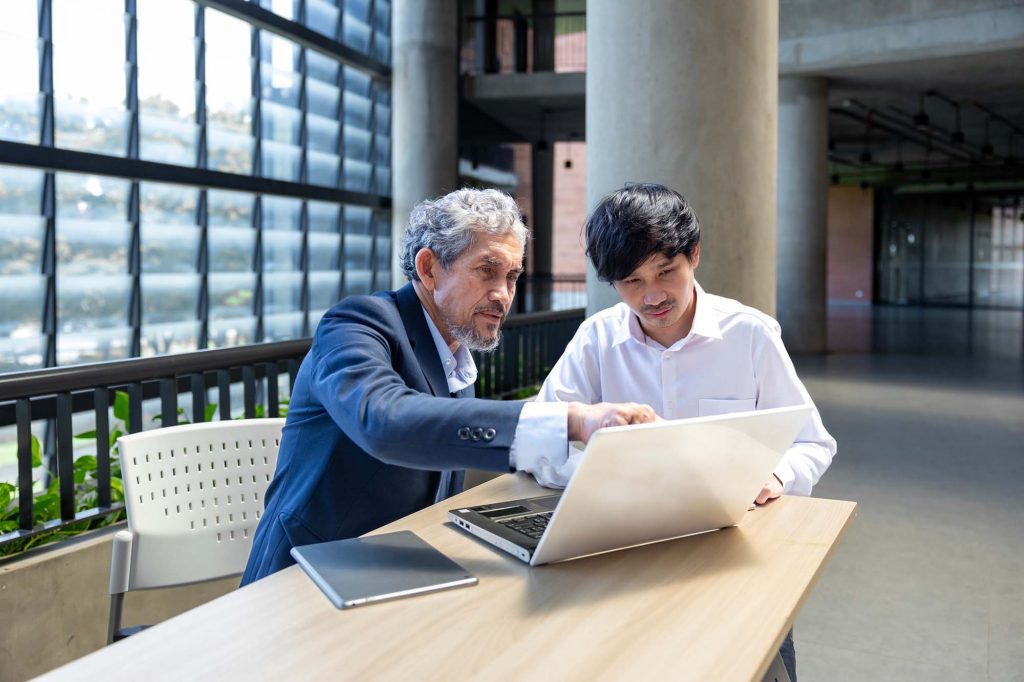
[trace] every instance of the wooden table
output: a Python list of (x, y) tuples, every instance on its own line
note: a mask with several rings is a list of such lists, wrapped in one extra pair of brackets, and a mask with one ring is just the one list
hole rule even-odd
[(375, 531), (412, 530), (480, 578), (477, 586), (341, 611), (336, 610), (296, 565), (51, 672), (43, 680), (335, 680), (590, 679), (759, 680), (855, 514), (856, 503), (787, 496), (748, 513), (738, 527), (569, 562), (533, 568), (447, 524), (447, 509), (543, 493), (530, 477), (521, 474), (504, 476)]

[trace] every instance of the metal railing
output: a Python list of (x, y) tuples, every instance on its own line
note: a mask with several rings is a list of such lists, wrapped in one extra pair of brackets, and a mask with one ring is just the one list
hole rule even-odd
[(463, 17), (460, 29), (460, 73), (467, 75), (491, 73), (540, 72), (578, 72), (586, 69), (586, 12), (569, 12), (557, 13), (539, 12), (528, 14), (515, 12), (511, 14), (488, 14)]
[(559, 274), (532, 274), (524, 276), (520, 279), (514, 304), (518, 313), (531, 313), (545, 311), (555, 311), (585, 308), (587, 304), (586, 278), (584, 274)]
[[(151, 417), (163, 426), (188, 421), (279, 416), (288, 399), (281, 391), (286, 376), (289, 395), (302, 360), (312, 340), (304, 339), (148, 358), (140, 358), (0, 375), (0, 428), (15, 426), (17, 459), (16, 494), (0, 487), (0, 532), (0, 556), (42, 534), (87, 530), (90, 525), (124, 509), (119, 497), (118, 463), (112, 455), (117, 435), (144, 430), (144, 401), (159, 400), (159, 410)], [(584, 318), (583, 309), (513, 316), (506, 322), (500, 347), (491, 354), (474, 354), (479, 370), (476, 395), (487, 398), (515, 398), (536, 390)], [(50, 519), (40, 518), (36, 504), (45, 496), (59, 499), (59, 513)], [(89, 417), (91, 412), (96, 427), (85, 434), (74, 435), (73, 417)], [(95, 443), (95, 455), (76, 456), (75, 439)], [(232, 392), (240, 386), (242, 397), (242, 413), (232, 414)], [(33, 437), (32, 426), (41, 419), (46, 425), (43, 439)], [(82, 495), (86, 476), (91, 487), (87, 495)], [(179, 403), (191, 403), (189, 410), (179, 409)], [(16, 510), (16, 520), (2, 521)], [(40, 489), (33, 476), (42, 475)]]

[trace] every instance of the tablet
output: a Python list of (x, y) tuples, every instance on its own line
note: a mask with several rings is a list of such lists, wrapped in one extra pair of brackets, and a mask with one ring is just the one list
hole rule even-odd
[(475, 577), (410, 531), (391, 533), (292, 547), (291, 554), (306, 573), (336, 607), (342, 609), (419, 594), (473, 585), (478, 582)]

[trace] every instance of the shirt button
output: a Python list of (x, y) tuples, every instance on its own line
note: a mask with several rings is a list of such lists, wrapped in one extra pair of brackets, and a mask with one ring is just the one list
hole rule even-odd
[(483, 439), (486, 441), (490, 441), (494, 439), (496, 435), (496, 430), (493, 428), (489, 428), (483, 431)]
[(458, 435), (459, 439), (464, 440), (468, 440), (470, 437), (470, 431), (469, 427), (463, 426), (458, 431)]
[(480, 426), (472, 430), (472, 440), (476, 441), (480, 440), (483, 434), (483, 430)]

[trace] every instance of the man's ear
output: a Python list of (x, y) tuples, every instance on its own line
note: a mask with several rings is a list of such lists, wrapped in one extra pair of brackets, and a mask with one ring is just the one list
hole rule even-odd
[(697, 244), (694, 249), (692, 257), (691, 264), (692, 268), (695, 269), (698, 267), (700, 254), (700, 244)]
[(421, 282), (428, 291), (433, 291), (436, 286), (435, 268), (440, 267), (440, 262), (432, 250), (425, 247), (419, 250), (416, 255), (414, 261), (418, 277)]

